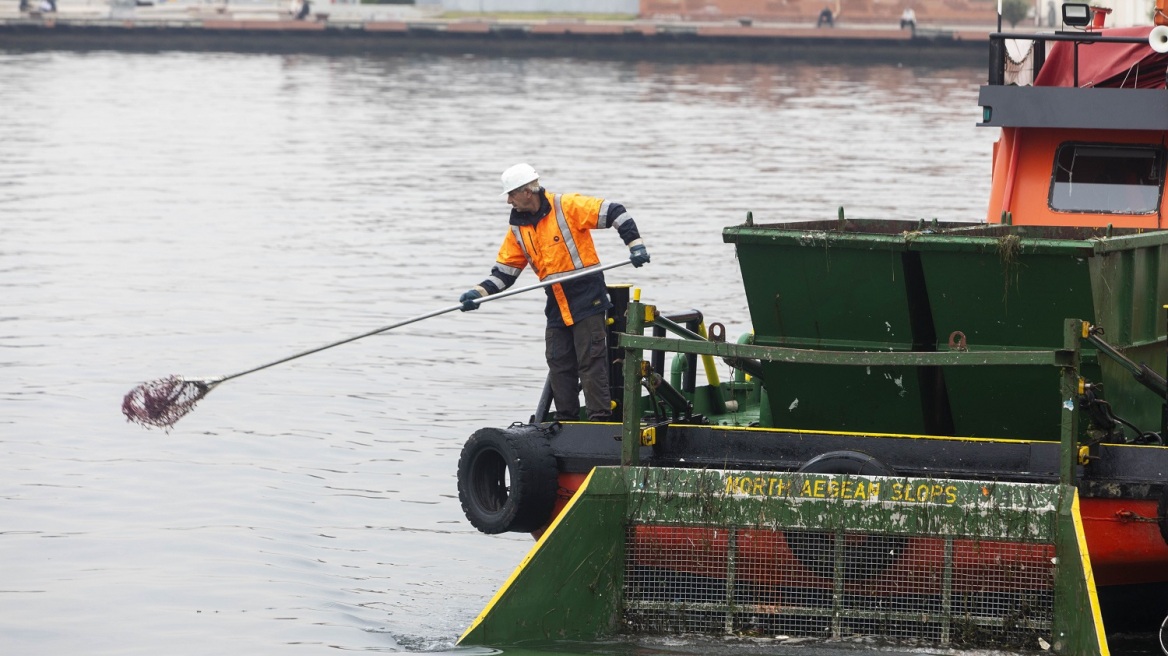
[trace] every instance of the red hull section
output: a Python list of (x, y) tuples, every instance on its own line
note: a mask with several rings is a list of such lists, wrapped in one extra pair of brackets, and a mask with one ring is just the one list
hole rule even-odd
[[(848, 537), (844, 548), (856, 570), (846, 583), (849, 593), (870, 596), (887, 596), (901, 594), (940, 595), (945, 581), (945, 541), (935, 538), (913, 538), (897, 544), (895, 557), (869, 547), (864, 536)], [(966, 540), (954, 540), (952, 590), (954, 594), (1049, 590), (1053, 587), (1053, 546)], [(736, 536), (733, 564), (735, 579), (773, 588), (802, 589), (832, 589), (831, 564), (803, 545), (789, 545), (783, 532), (764, 530), (739, 530)], [(729, 569), (729, 533), (724, 529), (693, 528), (669, 526), (636, 526), (630, 545), (635, 565), (660, 568), (710, 578), (725, 578)], [(808, 533), (791, 532), (792, 539), (807, 540)]]
[(1157, 502), (1150, 500), (1108, 499), (1089, 498), (1080, 500), (1080, 511), (1097, 586), (1168, 582), (1168, 548), (1158, 522)]

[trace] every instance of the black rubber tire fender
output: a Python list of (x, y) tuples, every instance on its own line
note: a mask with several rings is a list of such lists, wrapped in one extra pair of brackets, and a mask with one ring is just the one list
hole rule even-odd
[(507, 429), (484, 428), (477, 431), (467, 440), (460, 454), (457, 477), (459, 498), (466, 517), (475, 528), (484, 533), (493, 534), (508, 532), (531, 532), (547, 525), (554, 507), (558, 485), (558, 470), (556, 461), (547, 435), (534, 427), (515, 427)]
[[(876, 576), (898, 560), (904, 551), (907, 541), (905, 536), (871, 534), (865, 536), (861, 542), (845, 552), (843, 567), (843, 573), (846, 580), (861, 580)], [(792, 531), (785, 533), (788, 547), (800, 562), (809, 570), (818, 576), (830, 579), (834, 573), (834, 556), (835, 534), (819, 531)], [(871, 476), (896, 476), (896, 472), (871, 455), (855, 451), (834, 451), (824, 453), (808, 461), (798, 469), (797, 473), (843, 474)]]
[[(1165, 543), (1168, 544), (1168, 484), (1161, 486), (1161, 493), (1157, 508), (1157, 522), (1161, 536)], [(1168, 619), (1165, 619), (1166, 623), (1168, 623)], [(1168, 650), (1164, 653), (1168, 654)]]

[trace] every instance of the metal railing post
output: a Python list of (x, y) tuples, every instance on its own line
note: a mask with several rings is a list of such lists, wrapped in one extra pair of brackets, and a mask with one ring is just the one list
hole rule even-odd
[(1081, 341), (1085, 336), (1087, 322), (1075, 319), (1067, 319), (1064, 328), (1064, 348), (1070, 355), (1070, 360), (1061, 367), (1061, 395), (1063, 407), (1060, 416), (1061, 441), (1060, 450), (1060, 481), (1063, 485), (1072, 486), (1076, 485), (1076, 474), (1078, 462), (1078, 438), (1079, 420), (1078, 401), (1080, 394), (1080, 351)]
[[(641, 411), (641, 387), (640, 383), (643, 354), (640, 347), (626, 345), (624, 349), (623, 366), (624, 389), (622, 415), (623, 420), (621, 462), (622, 466), (637, 466), (639, 462)], [(650, 307), (639, 302), (640, 290), (634, 289), (633, 298), (628, 305), (625, 330), (628, 335), (642, 335), (645, 323), (645, 310)]]

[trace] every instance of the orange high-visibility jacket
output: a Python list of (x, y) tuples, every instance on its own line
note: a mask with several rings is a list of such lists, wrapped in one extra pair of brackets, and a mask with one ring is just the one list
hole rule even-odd
[[(490, 276), (480, 284), (479, 290), (485, 295), (501, 291), (511, 286), (529, 263), (541, 282), (601, 264), (591, 236), (591, 230), (616, 227), (623, 241), (630, 248), (642, 243), (636, 224), (621, 204), (573, 193), (553, 194), (544, 190), (544, 198), (539, 211), (532, 213), (512, 212), (509, 231), (505, 237)], [(550, 326), (570, 326), (580, 319), (605, 311), (611, 306), (601, 271), (594, 276), (586, 276), (546, 287), (548, 302), (545, 312)]]

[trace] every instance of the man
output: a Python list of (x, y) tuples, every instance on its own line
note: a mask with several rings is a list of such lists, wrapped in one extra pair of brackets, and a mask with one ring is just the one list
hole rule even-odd
[(829, 27), (834, 27), (834, 16), (830, 7), (824, 7), (820, 13), (817, 20), (817, 28), (827, 25)]
[[(540, 186), (538, 173), (528, 164), (516, 164), (502, 173), (503, 194), (511, 208), (509, 228), (488, 279), (461, 295), (462, 312), (478, 308), (477, 299), (509, 288), (529, 263), (542, 282), (600, 265), (590, 230), (614, 227), (629, 250), (632, 263), (638, 268), (651, 260), (634, 221), (621, 204), (578, 194), (553, 194)], [(588, 419), (594, 421), (609, 421), (611, 412), (605, 319), (611, 305), (602, 271), (547, 287), (545, 350), (557, 420), (580, 419), (579, 387), (583, 388)]]
[(915, 36), (916, 19), (915, 12), (912, 7), (906, 7), (904, 10), (900, 19), (900, 29), (903, 29), (908, 26)]

